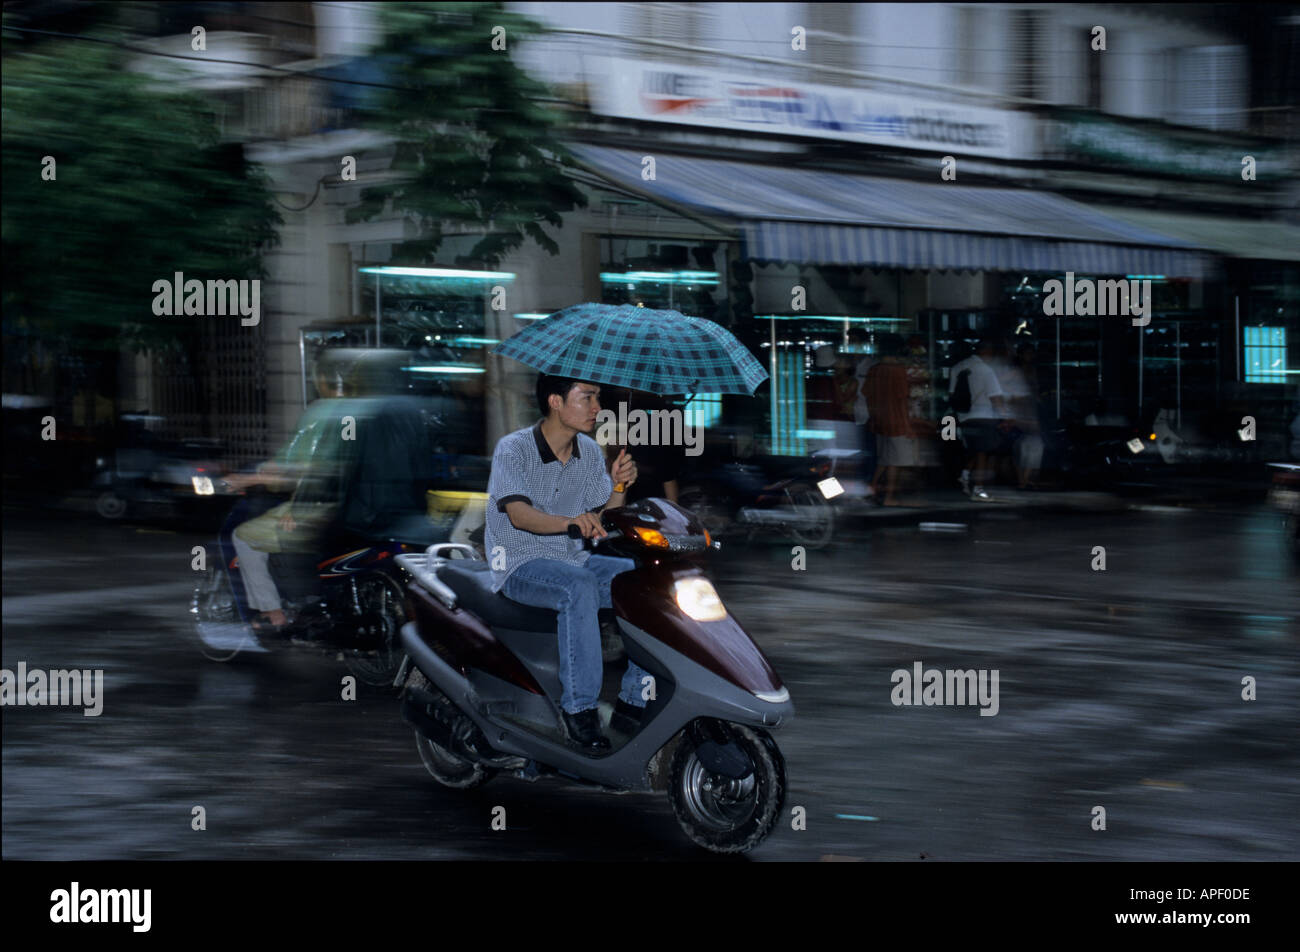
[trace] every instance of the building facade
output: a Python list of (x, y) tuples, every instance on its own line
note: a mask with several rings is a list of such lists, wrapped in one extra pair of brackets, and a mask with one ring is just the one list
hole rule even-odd
[[(553, 88), (572, 116), (565, 140), (583, 167), (574, 173), (590, 202), (551, 230), (559, 255), (529, 245), (504, 259), (495, 273), (466, 273), (450, 265), (475, 236), (449, 238), (429, 274), (385, 273), (395, 243), (414, 236), (410, 223), (397, 218), (348, 225), (345, 216), (363, 188), (388, 176), (391, 144), (349, 125), (349, 100), (376, 36), (375, 12), (364, 5), (315, 2), (208, 39), (227, 44), (231, 59), (277, 66), (274, 75), (245, 66), (192, 79), (225, 105), (229, 134), (272, 174), (284, 220), (259, 335), (243, 342), (249, 375), (222, 385), (230, 403), (262, 414), (260, 450), (286, 435), (310, 398), (313, 354), (320, 347), (406, 348), (415, 374), (472, 417), (479, 436), (462, 436), (469, 451), (488, 452), (498, 436), (531, 420), (531, 372), (487, 351), (529, 322), (577, 301), (638, 301), (709, 317), (731, 328), (769, 368), (774, 383), (751, 402), (699, 397), (701, 419), (744, 421), (763, 452), (800, 453), (819, 444), (827, 420), (845, 416), (827, 395), (836, 352), (870, 351), (879, 333), (899, 333), (924, 350), (930, 384), (919, 412), (940, 413), (947, 372), (963, 344), (991, 333), (1035, 342), (1046, 402), (1061, 418), (1107, 408), (1139, 420), (1159, 408), (1258, 414), (1261, 442), (1280, 441), (1295, 400), (1297, 315), (1296, 140), (1293, 103), (1260, 100), (1259, 61), (1278, 58), (1258, 37), (1179, 5), (1140, 9), (1081, 4), (510, 4), (553, 31), (513, 50), (518, 62)], [(1151, 323), (1044, 314), (1045, 283), (1066, 276), (1153, 281)], [(339, 176), (345, 155), (356, 159), (356, 180)], [(1274, 30), (1294, 37), (1296, 24), (1282, 17)]]

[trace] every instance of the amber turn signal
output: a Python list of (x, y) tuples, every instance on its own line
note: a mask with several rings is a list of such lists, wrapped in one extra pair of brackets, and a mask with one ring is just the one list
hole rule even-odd
[(663, 533), (658, 530), (642, 527), (634, 527), (634, 531), (643, 542), (648, 545), (653, 547), (668, 548), (668, 542)]

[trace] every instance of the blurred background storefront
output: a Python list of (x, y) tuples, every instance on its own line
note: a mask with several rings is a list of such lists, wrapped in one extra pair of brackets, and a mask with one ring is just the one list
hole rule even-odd
[[(423, 235), (414, 221), (397, 213), (357, 222), (348, 217), (364, 188), (393, 180), (393, 140), (358, 121), (379, 86), (393, 78), (374, 50), (381, 20), (371, 5), (328, 3), (139, 5), (140, 69), (209, 97), (225, 138), (267, 172), (283, 224), (265, 262), (264, 317), (256, 335), (214, 324), (208, 353), (228, 355), (197, 367), (161, 354), (124, 352), (109, 401), (119, 411), (151, 411), (177, 427), (226, 438), (236, 456), (253, 460), (279, 442), (314, 395), (313, 365), (322, 348), (397, 348), (409, 354), (396, 387), (444, 401), (462, 452), (487, 453), (502, 434), (533, 420), (532, 371), (487, 354), (495, 343), (557, 309), (586, 300), (674, 308), (727, 325), (768, 367), (773, 383), (749, 399), (697, 394), (688, 411), (718, 434), (761, 453), (799, 454), (825, 444), (850, 415), (835, 382), (886, 333), (902, 334), (927, 376), (918, 411), (933, 421), (946, 410), (947, 370), (981, 334), (1036, 344), (1043, 399), (1058, 418), (1104, 410), (1137, 420), (1157, 409), (1259, 418), (1261, 445), (1281, 439), (1296, 401), (1300, 315), (1295, 106), (1295, 15), (1176, 4), (1139, 11), (1096, 5), (509, 3), (549, 29), (510, 46), (510, 56), (549, 88), (587, 205), (542, 228), (558, 253), (527, 243), (488, 269), (462, 261), (481, 233), (448, 228), (436, 259), (419, 268), (395, 268), (394, 250)], [(1041, 288), (1069, 271), (1081, 278), (1149, 277), (1156, 292), (1151, 324), (1139, 330), (1120, 318), (1046, 318)], [(208, 23), (208, 57), (201, 70), (176, 65), (189, 52), (189, 21)], [(1106, 49), (1095, 49), (1094, 25), (1106, 24)], [(1253, 158), (1253, 179), (1242, 179), (1243, 156)]]

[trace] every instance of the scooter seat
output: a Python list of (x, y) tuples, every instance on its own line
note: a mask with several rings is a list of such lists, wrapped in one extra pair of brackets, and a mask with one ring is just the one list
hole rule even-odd
[(557, 629), (557, 611), (537, 608), (519, 603), (502, 594), (492, 592), (492, 574), (488, 563), (480, 560), (458, 559), (444, 562), (438, 569), (438, 578), (455, 592), (460, 606), (471, 612), (490, 626), (522, 631), (555, 633)]

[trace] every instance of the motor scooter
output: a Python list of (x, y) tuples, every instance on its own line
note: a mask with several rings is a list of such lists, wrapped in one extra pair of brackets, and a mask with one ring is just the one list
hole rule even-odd
[(409, 575), (413, 620), (402, 627), (401, 642), (408, 656), (398, 674), (404, 718), (414, 726), (419, 756), (434, 779), (448, 788), (471, 789), (503, 772), (528, 781), (555, 774), (616, 791), (667, 791), (680, 827), (695, 844), (723, 854), (751, 850), (771, 832), (781, 814), (786, 788), (784, 759), (769, 732), (794, 716), (790, 695), (766, 657), (724, 605), (702, 568), (702, 557), (715, 543), (695, 516), (665, 499), (649, 498), (601, 514), (607, 534), (591, 547), (636, 561), (636, 568), (615, 576), (610, 586), (613, 611), (628, 657), (648, 672), (642, 693), (648, 705), (631, 735), (609, 726), (610, 704), (599, 704), (612, 749), (592, 752), (569, 745), (562, 723), (555, 612), (523, 605), (492, 591), (490, 566), (468, 544), (434, 544), (424, 554), (395, 557)]

